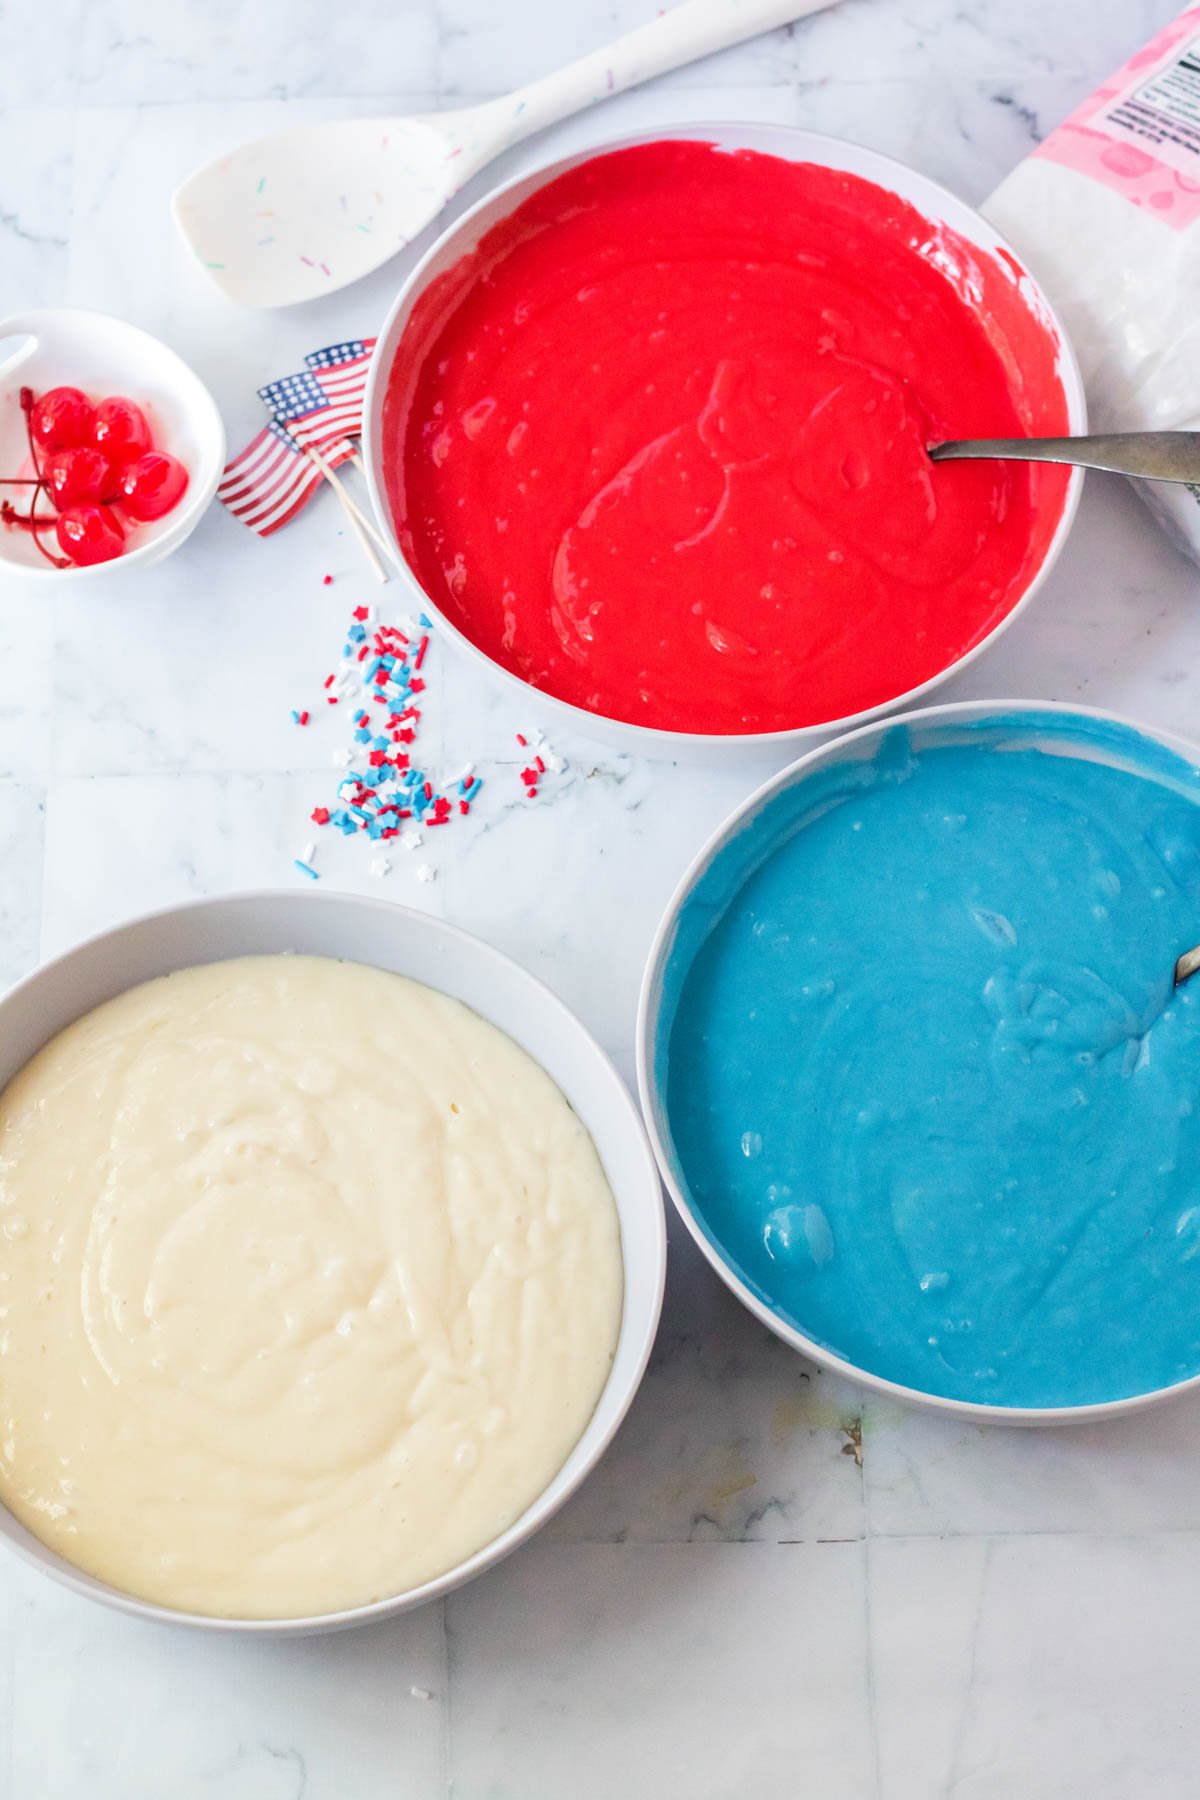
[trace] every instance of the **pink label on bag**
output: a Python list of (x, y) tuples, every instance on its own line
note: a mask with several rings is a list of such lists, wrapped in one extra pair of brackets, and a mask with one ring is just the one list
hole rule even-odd
[(1078, 108), (1034, 153), (1112, 188), (1174, 229), (1184, 229), (1200, 218), (1200, 7), (1190, 6)]

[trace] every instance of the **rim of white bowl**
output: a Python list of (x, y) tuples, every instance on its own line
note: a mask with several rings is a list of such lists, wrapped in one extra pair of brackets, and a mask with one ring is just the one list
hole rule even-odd
[(642, 1112), (662, 1180), (684, 1225), (714, 1271), (749, 1311), (787, 1344), (822, 1367), (882, 1396), (977, 1422), (1030, 1426), (1098, 1422), (1161, 1404), (1200, 1385), (1200, 1372), (1177, 1383), (1109, 1401), (1039, 1408), (960, 1400), (908, 1386), (860, 1367), (792, 1326), (748, 1286), (704, 1227), (675, 1171), (669, 1150), (665, 1098), (659, 1094), (653, 1071), (654, 1036), (658, 1018), (658, 992), (669, 946), (683, 906), (698, 879), (747, 818), (769, 798), (800, 781), (823, 762), (838, 760), (847, 747), (897, 728), (1026, 715), (1077, 717), (1118, 725), (1175, 752), (1200, 771), (1200, 746), (1179, 735), (1102, 708), (1025, 698), (945, 703), (866, 723), (810, 750), (760, 785), (724, 819), (692, 859), (667, 904), (650, 948), (639, 995), (636, 1031), (637, 1080)]
[(74, 319), (103, 321), (149, 342), (174, 362), (195, 385), (200, 402), (196, 410), (208, 414), (201, 436), (210, 436), (215, 449), (213, 470), (202, 482), (195, 482), (189, 469), (189, 486), (177, 514), (167, 528), (107, 562), (59, 569), (43, 561), (29, 564), (17, 563), (0, 551), (0, 573), (21, 581), (97, 579), (164, 560), (191, 535), (213, 499), (223, 471), (227, 442), (222, 415), (208, 386), (179, 352), (164, 340), (119, 315), (89, 307), (61, 306), (35, 308), (0, 319), (0, 338), (21, 333), (37, 336), (31, 321), (51, 315), (68, 315)]
[[(330, 1633), (400, 1615), (439, 1598), (497, 1564), (541, 1530), (592, 1473), (611, 1444), (641, 1386), (657, 1332), (665, 1285), (667, 1248), (666, 1223), (659, 1173), (637, 1102), (613, 1062), (590, 1031), (554, 990), (520, 963), (479, 936), (419, 910), (385, 899), (332, 888), (323, 891), (253, 888), (206, 896), (157, 908), (96, 931), (33, 969), (0, 995), (0, 1030), (12, 999), (37, 986), (47, 973), (133, 930), (171, 921), (181, 915), (261, 904), (314, 908), (333, 905), (385, 915), (401, 929), (412, 920), (451, 947), (465, 946), (531, 992), (584, 1046), (610, 1091), (620, 1130), (641, 1161), (652, 1256), (643, 1266), (650, 1301), (641, 1319), (630, 1321), (627, 1276), (614, 1367), (627, 1329), (633, 1358), (612, 1404), (612, 1414), (566, 1481), (561, 1477), (608, 1401), (612, 1370), (581, 1434), (546, 1487), (503, 1532), (446, 1572), (406, 1591), (355, 1607), (285, 1618), (233, 1618), (178, 1609), (124, 1591), (87, 1572), (44, 1544), (0, 1502), (0, 1540), (11, 1552), (76, 1593), (136, 1617), (208, 1632), (247, 1633), (273, 1637)], [(533, 1056), (558, 1085), (558, 1075)], [(341, 959), (355, 961), (351, 947)], [(174, 967), (196, 966), (182, 959)]]
[[(401, 575), (419, 604), (429, 610), (442, 630), (470, 660), (516, 692), (529, 697), (571, 729), (653, 757), (734, 756), (797, 746), (820, 735), (841, 734), (911, 706), (966, 669), (999, 639), (1040, 590), (1061, 554), (1077, 513), (1085, 470), (1072, 467), (1057, 524), (1040, 563), (1014, 603), (981, 640), (929, 679), (879, 704), (838, 718), (764, 732), (722, 734), (676, 731), (593, 713), (527, 682), (482, 651), (447, 615), (422, 585), (401, 549), (383, 481), (382, 403), (395, 352), (387, 358), (372, 356), (364, 400), (363, 462), (371, 500)], [(909, 199), (929, 217), (967, 235), (952, 219), (958, 213), (1008, 254), (1057, 341), (1057, 371), (1066, 403), (1068, 430), (1072, 435), (1087, 432), (1087, 398), (1073, 345), (1061, 316), (1014, 246), (980, 212), (941, 183), (893, 157), (846, 139), (791, 125), (730, 119), (666, 123), (662, 127), (604, 137), (494, 186), (443, 230), (405, 278), (377, 334), (382, 346), (425, 287), (429, 271), (461, 237), (464, 256), (473, 245), (474, 222), (520, 187), (533, 192), (570, 168), (608, 152), (653, 142), (708, 140), (719, 132), (767, 135), (812, 151), (805, 159), (836, 169), (846, 167), (846, 152), (878, 172), (864, 177), (904, 199), (891, 174), (896, 170), (928, 200)]]

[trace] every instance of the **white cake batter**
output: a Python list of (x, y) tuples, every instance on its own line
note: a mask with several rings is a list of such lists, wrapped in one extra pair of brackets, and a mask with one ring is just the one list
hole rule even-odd
[(143, 985), (102, 1006), (53, 1039), (0, 1096), (0, 1499), (42, 1540), (77, 1565), (126, 1591), (180, 1608), (231, 1617), (285, 1617), (335, 1610), (402, 1592), (450, 1568), (502, 1532), (548, 1484), (585, 1428), (610, 1369), (623, 1303), (617, 1211), (593, 1143), (553, 1081), (516, 1043), (461, 1004), (396, 974), (312, 957), (266, 956), (192, 969)]

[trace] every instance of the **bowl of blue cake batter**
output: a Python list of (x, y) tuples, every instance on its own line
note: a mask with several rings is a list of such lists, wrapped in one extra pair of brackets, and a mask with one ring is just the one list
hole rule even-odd
[(941, 706), (855, 731), (811, 753), (760, 789), (705, 845), (675, 894), (651, 952), (639, 1011), (638, 1054), (641, 1097), (663, 1176), (684, 1222), (721, 1278), (771, 1329), (801, 1352), (880, 1391), (961, 1413), (1030, 1425), (1105, 1416), (1158, 1401), (1200, 1381), (1200, 981), (1173, 987), (1175, 957), (1200, 940), (1200, 749), (1108, 715), (1046, 704), (995, 702)]

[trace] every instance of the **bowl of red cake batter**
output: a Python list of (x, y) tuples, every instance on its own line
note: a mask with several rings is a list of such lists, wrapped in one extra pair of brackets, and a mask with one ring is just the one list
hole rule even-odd
[(1056, 434), (1087, 429), (1082, 383), (1067, 337), (1044, 295), (988, 223), (944, 189), (874, 151), (788, 127), (716, 124), (628, 138), (562, 159), (501, 188), (457, 220), (410, 275), (382, 331), (367, 394), (366, 458), (374, 499), (419, 598), (465, 651), (578, 729), (651, 755), (708, 755), (789, 745), (913, 702), (980, 653), (1034, 596), (1058, 554), (1076, 508), (1082, 473), (1044, 465), (929, 462), (925, 447), (944, 438)]

